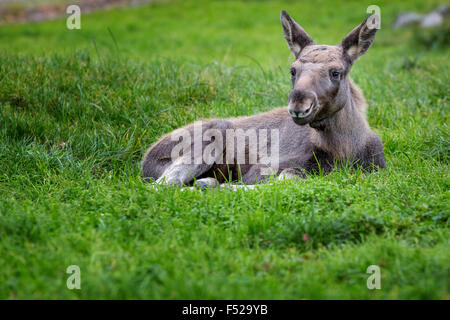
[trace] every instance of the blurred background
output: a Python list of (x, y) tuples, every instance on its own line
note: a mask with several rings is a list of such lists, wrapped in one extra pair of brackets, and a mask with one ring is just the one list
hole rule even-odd
[(70, 5), (75, 4), (82, 6), (85, 13), (117, 6), (135, 6), (144, 4), (149, 2), (152, 0), (71, 0), (5, 0), (0, 0), (2, 7), (0, 13), (0, 21), (5, 23), (12, 22), (20, 22), (39, 21), (57, 18), (64, 15), (66, 7)]
[[(279, 65), (289, 61), (289, 54), (283, 39), (279, 18), (280, 9), (284, 9), (305, 28), (317, 43), (336, 44), (355, 26), (367, 16), (366, 9), (370, 4), (380, 6), (382, 22), (374, 47), (390, 50), (389, 55), (398, 53), (399, 46), (415, 49), (416, 53), (437, 48), (448, 48), (449, 40), (448, 1), (437, 0), (383, 1), (338, 1), (330, 0), (308, 1), (260, 1), (194, 0), (84, 0), (80, 1), (50, 0), (23, 1), (19, 0), (0, 0), (0, 49), (42, 55), (50, 53), (69, 53), (79, 49), (85, 49), (100, 55), (118, 51), (129, 58), (146, 59), (153, 57), (166, 57), (198, 61), (207, 63), (215, 61), (228, 64), (251, 63), (248, 56), (262, 64)], [(81, 9), (81, 30), (68, 30), (66, 26), (66, 7), (70, 4), (78, 4)], [(420, 19), (436, 10), (440, 5), (445, 7), (440, 12), (443, 21), (422, 28)], [(411, 14), (398, 20), (401, 13)]]

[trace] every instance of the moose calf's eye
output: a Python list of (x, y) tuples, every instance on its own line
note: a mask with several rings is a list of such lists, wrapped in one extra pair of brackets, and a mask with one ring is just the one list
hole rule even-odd
[(295, 68), (291, 68), (290, 71), (291, 75), (294, 76), (296, 75), (296, 69)]
[(339, 79), (340, 73), (341, 72), (336, 71), (332, 71), (331, 74), (333, 79)]

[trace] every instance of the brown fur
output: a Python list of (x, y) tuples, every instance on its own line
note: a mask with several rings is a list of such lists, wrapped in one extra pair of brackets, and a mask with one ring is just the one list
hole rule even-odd
[[(376, 32), (366, 27), (366, 20), (356, 28), (337, 46), (316, 45), (301, 27), (283, 11), (281, 18), (286, 40), (296, 59), (291, 68), (293, 89), (289, 97), (289, 105), (256, 115), (221, 120), (217, 119), (202, 122), (203, 131), (212, 128), (220, 130), (225, 144), (226, 140), (225, 133), (227, 129), (278, 129), (280, 134), (279, 149), (279, 168), (274, 173), (281, 177), (304, 176), (304, 172), (312, 172), (320, 170), (328, 172), (341, 162), (349, 161), (370, 170), (375, 166), (384, 168), (385, 164), (382, 144), (380, 138), (371, 131), (366, 120), (366, 102), (360, 90), (350, 79), (348, 75), (354, 61), (370, 47)], [(144, 176), (175, 184), (185, 184), (197, 179), (211, 181), (203, 178), (215, 177), (221, 182), (230, 176), (236, 180), (241, 173), (243, 183), (253, 184), (267, 178), (259, 173), (262, 165), (240, 164), (233, 163), (208, 165), (204, 163), (196, 165), (182, 165), (171, 162), (170, 153), (177, 142), (171, 141), (170, 135), (166, 135), (151, 147), (144, 156), (142, 164)], [(251, 151), (247, 142), (245, 151), (247, 156)], [(193, 132), (193, 124), (183, 128)], [(218, 156), (225, 160), (227, 153), (225, 149), (223, 154)], [(203, 149), (208, 144), (204, 142)]]

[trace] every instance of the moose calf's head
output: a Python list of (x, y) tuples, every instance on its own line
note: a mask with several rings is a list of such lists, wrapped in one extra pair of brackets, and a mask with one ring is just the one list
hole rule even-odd
[(374, 39), (379, 18), (377, 15), (372, 15), (347, 35), (340, 44), (334, 46), (322, 45), (316, 45), (304, 29), (291, 18), (286, 12), (281, 11), (281, 20), (285, 38), (291, 51), (296, 59), (291, 67), (291, 73), (293, 89), (289, 96), (288, 110), (295, 123), (301, 125), (309, 124), (312, 128), (319, 127), (321, 122), (342, 109), (348, 102), (350, 95), (350, 87), (348, 75), (354, 61), (367, 51)]

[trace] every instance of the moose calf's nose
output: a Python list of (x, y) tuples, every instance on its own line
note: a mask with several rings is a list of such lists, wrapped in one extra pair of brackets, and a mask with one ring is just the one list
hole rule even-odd
[(289, 95), (289, 102), (291, 103), (302, 104), (307, 101), (312, 101), (316, 99), (316, 95), (313, 91), (309, 90), (297, 89), (293, 89)]

